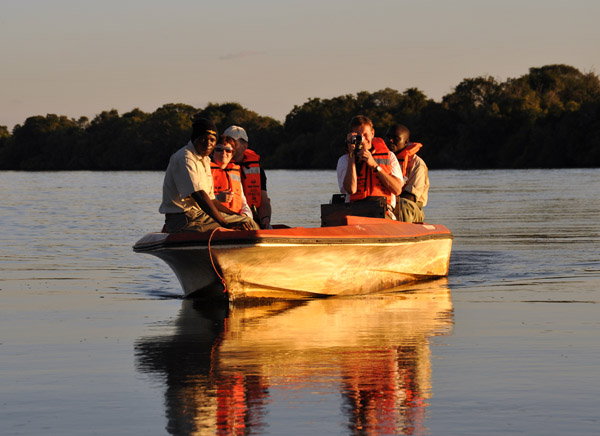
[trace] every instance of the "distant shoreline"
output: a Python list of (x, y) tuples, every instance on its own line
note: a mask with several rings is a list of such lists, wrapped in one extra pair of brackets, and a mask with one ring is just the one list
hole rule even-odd
[(202, 109), (183, 104), (165, 104), (150, 114), (137, 109), (121, 114), (114, 110), (104, 111), (91, 120), (85, 117), (74, 119), (53, 114), (30, 117), (11, 131), (0, 125), (0, 170), (41, 171), (89, 170), (117, 171), (164, 170), (172, 153), (188, 143), (191, 126), (191, 118), (199, 112), (213, 119), (221, 132), (231, 125), (240, 125), (248, 132), (250, 147), (260, 155), (263, 167), (267, 169), (333, 169), (344, 150), (344, 140), (350, 118), (359, 113), (373, 120), (376, 136), (382, 137), (389, 126), (398, 123), (406, 125), (411, 131), (410, 140), (424, 144), (419, 153), (430, 169), (600, 168), (600, 80), (595, 73), (583, 73), (567, 64), (530, 68), (529, 74), (500, 83), (490, 76), (465, 79), (440, 102), (433, 101), (415, 87), (402, 92), (389, 88), (326, 99), (313, 98), (290, 112), (283, 123), (248, 110), (238, 103), (210, 104)]

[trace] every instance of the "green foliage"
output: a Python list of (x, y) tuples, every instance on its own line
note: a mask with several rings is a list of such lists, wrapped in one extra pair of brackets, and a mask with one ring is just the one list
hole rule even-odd
[(0, 170), (10, 169), (14, 169), (17, 164), (15, 155), (12, 143), (13, 143), (13, 139), (9, 131), (7, 126), (0, 126)]
[(300, 106), (295, 106), (287, 116), (284, 125), (284, 144), (276, 150), (274, 158), (278, 168), (334, 168), (340, 155), (344, 153), (344, 142), (352, 117), (358, 114), (368, 116), (374, 123), (376, 134), (383, 136), (388, 126), (402, 119), (407, 123), (417, 123), (420, 117), (420, 112), (433, 103), (420, 91), (414, 88), (408, 89), (403, 93), (387, 88), (371, 94), (363, 91), (355, 95), (347, 95), (325, 100), (315, 98)]
[(137, 108), (121, 115), (114, 109), (97, 114), (91, 121), (84, 117), (77, 120), (52, 114), (30, 117), (10, 133), (6, 127), (0, 125), (0, 170), (164, 170), (171, 154), (189, 141), (192, 117), (200, 111), (215, 121), (220, 132), (232, 125), (242, 126), (248, 132), (250, 147), (261, 155), (265, 168), (335, 168), (337, 160), (344, 151), (344, 140), (351, 117), (364, 114), (373, 120), (377, 136), (383, 136), (389, 125), (403, 123), (411, 129), (411, 140), (425, 144), (420, 153), (430, 168), (463, 168), (600, 167), (600, 80), (594, 72), (584, 73), (569, 65), (549, 65), (529, 70), (528, 74), (501, 82), (489, 76), (466, 78), (439, 102), (434, 102), (418, 89), (410, 88), (402, 92), (389, 88), (370, 93), (365, 91), (327, 99), (311, 98), (303, 104), (294, 106), (283, 123), (248, 110), (236, 102), (211, 103), (201, 110), (185, 104), (165, 104), (152, 113), (146, 113)]
[(16, 125), (13, 131), (13, 136), (2, 156), (12, 167), (6, 168), (2, 164), (2, 169), (33, 170), (68, 170), (76, 166), (73, 160), (72, 151), (81, 147), (84, 138), (83, 130), (77, 121), (53, 114), (49, 114), (45, 117), (37, 116), (28, 118), (23, 125)]
[(268, 167), (269, 159), (280, 144), (283, 128), (280, 122), (270, 117), (261, 116), (257, 113), (244, 108), (238, 103), (230, 103), (218, 104), (210, 103), (202, 112), (204, 116), (213, 120), (216, 124), (219, 132), (223, 132), (230, 126), (235, 125), (245, 128), (249, 141), (249, 146), (262, 157), (264, 164)]
[(11, 137), (10, 136), (10, 133), (7, 126), (4, 126), (0, 125), (0, 140)]

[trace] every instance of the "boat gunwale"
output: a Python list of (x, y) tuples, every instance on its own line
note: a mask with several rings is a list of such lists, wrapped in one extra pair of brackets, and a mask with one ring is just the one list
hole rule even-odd
[[(304, 246), (313, 245), (317, 246), (336, 245), (340, 246), (363, 245), (398, 245), (402, 244), (424, 242), (432, 240), (453, 240), (453, 235), (450, 233), (433, 233), (419, 236), (373, 237), (339, 238), (313, 238), (273, 237), (249, 236), (232, 239), (214, 239), (210, 241), (211, 247), (217, 247), (222, 248), (225, 246), (240, 247), (263, 246)], [(208, 247), (208, 239), (192, 239), (171, 241), (166, 238), (164, 240), (133, 247), (134, 251), (138, 252), (151, 251), (163, 249), (192, 248), (204, 249)]]

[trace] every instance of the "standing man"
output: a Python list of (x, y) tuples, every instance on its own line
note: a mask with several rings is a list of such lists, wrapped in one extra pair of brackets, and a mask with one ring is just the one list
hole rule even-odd
[(406, 126), (399, 124), (395, 124), (389, 128), (386, 134), (386, 142), (390, 150), (394, 152), (402, 168), (402, 173), (405, 183), (397, 202), (395, 213), (399, 221), (410, 222), (423, 222), (425, 216), (423, 210), (427, 203), (429, 186), (428, 169), (423, 159), (416, 155), (423, 144), (417, 143), (409, 142), (410, 132)]
[(396, 197), (402, 192), (402, 174), (396, 156), (390, 152), (382, 139), (375, 137), (375, 132), (372, 121), (365, 116), (359, 115), (352, 118), (350, 125), (350, 131), (346, 138), (346, 153), (338, 159), (337, 168), (337, 174), (340, 191), (346, 195), (346, 202), (358, 201), (370, 196), (382, 196), (386, 197), (388, 209), (387, 217), (394, 220), (393, 211), (396, 204)]
[(271, 228), (271, 212), (272, 214), (270, 199), (267, 192), (267, 182), (266, 175), (263, 169), (260, 165), (260, 156), (255, 152), (249, 148), (247, 132), (241, 127), (233, 125), (227, 128), (223, 134), (236, 140), (236, 149), (233, 157), (233, 161), (241, 166), (242, 170), (242, 182), (245, 195), (249, 205), (255, 214), (255, 219), (263, 229)]
[(217, 130), (213, 121), (203, 118), (194, 117), (191, 136), (188, 144), (180, 149), (171, 156), (164, 178), (163, 189), (163, 200), (158, 212), (165, 214), (165, 231), (171, 233), (209, 230), (219, 227), (242, 230), (254, 230), (259, 228), (251, 218), (234, 213), (215, 198), (210, 165), (211, 161), (209, 156), (215, 146), (217, 139)]

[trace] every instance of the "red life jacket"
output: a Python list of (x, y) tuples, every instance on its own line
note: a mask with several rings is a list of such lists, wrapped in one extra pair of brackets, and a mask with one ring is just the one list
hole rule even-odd
[[(370, 168), (363, 161), (357, 165), (357, 192), (350, 195), (350, 202), (363, 199), (369, 196), (382, 196), (386, 197), (388, 205), (391, 205), (393, 195), (378, 178), (374, 170)], [(389, 156), (389, 150), (381, 138), (373, 138), (372, 143), (371, 153), (376, 162), (387, 174), (391, 174), (391, 162)]]
[(262, 188), (261, 184), (260, 163), (260, 157), (257, 153), (250, 149), (246, 149), (244, 153), (243, 160), (241, 164), (242, 170), (242, 182), (244, 193), (246, 197), (248, 205), (252, 208), (253, 205), (258, 209), (261, 204), (261, 192)]
[(240, 213), (243, 205), (241, 196), (242, 190), (241, 175), (240, 166), (232, 162), (231, 162), (223, 169), (211, 162), (211, 170), (213, 179), (215, 195), (224, 191), (231, 191), (233, 195), (231, 202), (223, 204), (234, 212)]
[(395, 153), (401, 166), (403, 175), (406, 179), (408, 172), (412, 169), (412, 165), (414, 157), (423, 145), (420, 143), (413, 143), (411, 142), (406, 144), (405, 148), (400, 151)]

